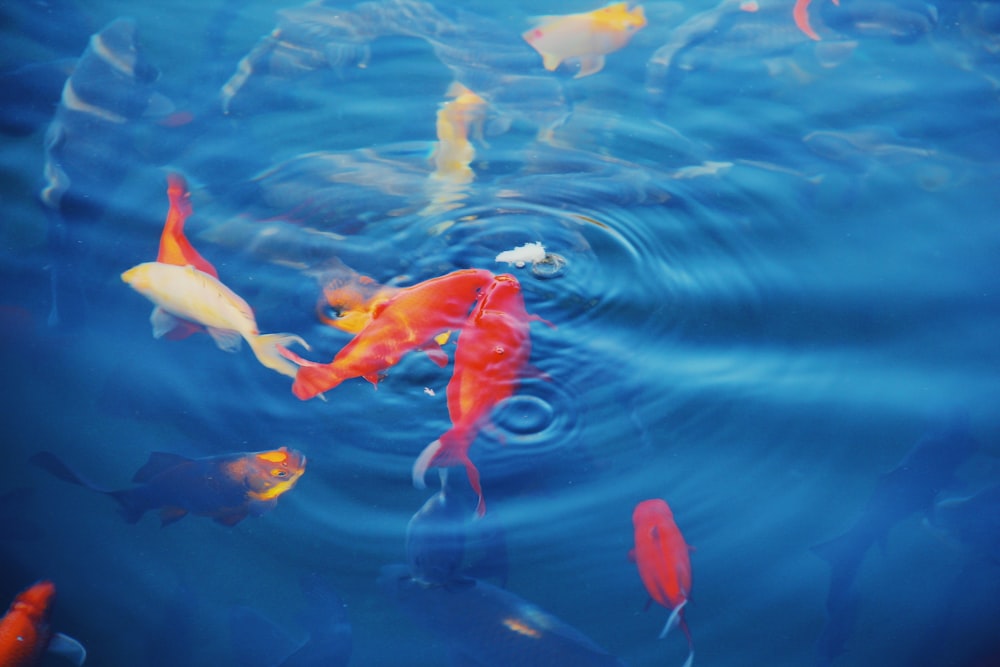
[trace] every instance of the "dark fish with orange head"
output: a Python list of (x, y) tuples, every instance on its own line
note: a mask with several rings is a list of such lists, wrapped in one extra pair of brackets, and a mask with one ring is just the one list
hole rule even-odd
[(144, 466), (137, 471), (132, 481), (137, 485), (129, 489), (108, 491), (83, 479), (52, 453), (40, 452), (32, 457), (31, 461), (61, 479), (110, 495), (120, 503), (128, 521), (135, 524), (147, 511), (158, 509), (163, 526), (177, 521), (189, 514), (210, 517), (220, 524), (234, 526), (248, 516), (258, 516), (275, 507), (279, 496), (293, 488), (305, 470), (306, 458), (298, 451), (282, 447), (276, 450), (191, 459), (171, 453), (153, 452)]

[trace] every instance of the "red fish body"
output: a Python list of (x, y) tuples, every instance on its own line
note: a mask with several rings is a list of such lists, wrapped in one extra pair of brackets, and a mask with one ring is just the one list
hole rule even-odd
[(530, 356), (530, 321), (542, 319), (526, 312), (519, 282), (511, 274), (501, 274), (485, 289), (461, 331), (457, 345), (453, 375), (447, 389), (447, 404), (453, 427), (428, 446), (416, 461), (413, 471), (414, 483), (422, 487), (427, 468), (435, 466), (464, 465), (471, 484), (479, 498), (478, 511), (481, 516), (485, 511), (478, 470), (468, 457), (468, 449), (496, 405), (511, 396), (517, 388), (520, 375)]
[(332, 389), (347, 379), (362, 377), (376, 385), (380, 374), (400, 361), (407, 352), (427, 346), (434, 361), (443, 366), (448, 362), (433, 339), (461, 326), (480, 290), (487, 286), (494, 277), (491, 272), (479, 269), (467, 269), (453, 272), (400, 290), (390, 298), (377, 304), (369, 322), (335, 357), (329, 364), (310, 362), (286, 350), (281, 352), (299, 366), (292, 392), (299, 398), (305, 400)]
[(60, 634), (53, 635), (50, 625), (51, 608), (56, 594), (55, 585), (49, 581), (40, 581), (16, 596), (5, 616), (0, 619), (0, 664), (4, 667), (32, 667), (37, 665), (52, 643), (60, 643), (59, 651), (79, 665), (83, 663), (87, 652), (75, 640)]
[(304, 472), (306, 459), (300, 452), (282, 447), (276, 450), (192, 459), (169, 453), (153, 452), (144, 466), (138, 470), (133, 478), (136, 486), (130, 489), (107, 491), (84, 480), (53, 454), (42, 452), (33, 456), (31, 461), (63, 480), (111, 495), (120, 503), (129, 522), (137, 522), (147, 511), (158, 509), (164, 526), (191, 514), (209, 517), (224, 525), (233, 526), (250, 515), (259, 515), (274, 507), (279, 496), (292, 488)]
[(672, 512), (666, 502), (660, 499), (651, 499), (640, 502), (634, 509), (633, 518), (635, 546), (630, 555), (636, 563), (640, 577), (651, 598), (672, 612), (660, 636), (664, 637), (672, 627), (679, 624), (687, 639), (691, 650), (684, 667), (690, 667), (693, 661), (693, 642), (683, 612), (691, 593), (692, 575), (689, 553), (690, 549), (676, 525)]

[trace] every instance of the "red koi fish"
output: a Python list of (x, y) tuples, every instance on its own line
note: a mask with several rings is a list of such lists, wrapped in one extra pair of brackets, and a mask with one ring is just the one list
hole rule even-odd
[[(803, 33), (813, 40), (820, 41), (820, 37), (813, 29), (810, 24), (808, 10), (811, 0), (796, 0), (793, 9), (793, 18), (796, 25)], [(839, 6), (839, 0), (832, 0), (834, 4)]]
[(666, 502), (660, 499), (650, 499), (638, 503), (633, 513), (635, 547), (628, 556), (636, 563), (640, 577), (651, 598), (672, 612), (660, 635), (662, 639), (674, 626), (679, 625), (687, 638), (690, 651), (684, 667), (690, 667), (693, 661), (694, 654), (692, 638), (683, 614), (691, 592), (692, 576), (689, 554), (690, 548), (685, 541), (674, 520), (672, 512)]
[(347, 379), (362, 377), (377, 386), (380, 374), (400, 361), (405, 354), (416, 349), (424, 349), (435, 363), (444, 367), (448, 359), (434, 339), (460, 326), (466, 317), (480, 290), (490, 284), (494, 274), (483, 269), (467, 269), (450, 273), (400, 290), (389, 298), (375, 302), (370, 321), (328, 364), (312, 362), (282, 348), (280, 353), (299, 366), (293, 386), (293, 393), (302, 400), (312, 398), (335, 387)]
[(40, 581), (16, 596), (5, 616), (0, 619), (0, 664), (4, 667), (31, 667), (38, 665), (45, 652), (58, 653), (71, 660), (78, 666), (83, 664), (87, 651), (75, 640), (59, 633), (52, 634), (49, 620), (56, 591), (55, 585), (49, 581)]
[(426, 470), (436, 466), (464, 465), (471, 485), (478, 496), (477, 512), (482, 515), (486, 512), (478, 470), (468, 457), (468, 449), (496, 405), (513, 394), (517, 387), (520, 375), (530, 356), (530, 321), (535, 320), (554, 326), (541, 318), (526, 312), (520, 284), (511, 274), (501, 274), (485, 289), (459, 335), (455, 356), (454, 371), (447, 389), (447, 404), (453, 427), (425, 448), (416, 461), (412, 471), (414, 483), (418, 488), (423, 488)]
[(136, 523), (148, 510), (159, 509), (162, 526), (178, 521), (188, 514), (210, 517), (220, 524), (232, 527), (250, 515), (258, 516), (275, 507), (279, 496), (293, 488), (305, 470), (306, 457), (299, 452), (283, 447), (276, 450), (192, 459), (170, 453), (154, 452), (144, 466), (137, 471), (132, 481), (138, 485), (129, 489), (109, 491), (86, 481), (51, 452), (41, 452), (32, 456), (30, 461), (62, 480), (109, 495), (119, 502), (129, 523)]

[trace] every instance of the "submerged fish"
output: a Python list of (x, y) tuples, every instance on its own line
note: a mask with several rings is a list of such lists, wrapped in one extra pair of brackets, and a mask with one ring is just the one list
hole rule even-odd
[(308, 361), (286, 350), (280, 352), (299, 365), (292, 391), (299, 399), (306, 400), (331, 389), (348, 379), (362, 377), (377, 386), (379, 374), (398, 363), (405, 354), (416, 349), (425, 349), (435, 362), (444, 367), (448, 360), (435, 339), (461, 326), (479, 291), (489, 284), (494, 275), (487, 270), (467, 269), (457, 271), (402, 289), (386, 301), (379, 303), (369, 323), (327, 364)]
[(59, 105), (46, 133), (45, 146), (44, 186), (40, 193), (40, 200), (50, 219), (50, 245), (53, 256), (51, 268), (53, 295), (50, 325), (75, 325), (83, 318), (85, 310), (85, 262), (91, 229), (103, 216), (116, 190), (131, 167), (132, 124), (142, 116), (169, 104), (151, 88), (159, 73), (146, 62), (138, 48), (136, 24), (132, 19), (118, 18), (91, 37), (89, 45), (77, 62), (74, 72), (64, 84)]
[(470, 141), (470, 132), (481, 140), (486, 102), (481, 97), (464, 86), (456, 82), (451, 85), (446, 94), (450, 101), (442, 104), (437, 114), (436, 131), (438, 140), (431, 157), (435, 167), (431, 178), (459, 184), (470, 182), (476, 177), (470, 165), (475, 156), (475, 150)]
[(462, 328), (456, 349), (453, 375), (447, 387), (447, 401), (452, 427), (424, 449), (414, 464), (412, 473), (415, 484), (422, 489), (427, 469), (462, 464), (479, 499), (477, 510), (480, 515), (486, 512), (478, 470), (469, 458), (468, 450), (495, 407), (513, 394), (530, 355), (530, 321), (546, 321), (526, 312), (520, 284), (511, 274), (497, 275), (480, 296), (475, 308)]
[(411, 575), (421, 583), (442, 585), (465, 576), (496, 579), (502, 585), (506, 583), (508, 566), (505, 534), (502, 526), (494, 514), (478, 518), (475, 513), (476, 499), (464, 481), (456, 482), (460, 475), (450, 474), (444, 469), (441, 473), (441, 487), (411, 518), (407, 526), (405, 547)]
[(635, 562), (644, 585), (651, 599), (672, 611), (660, 635), (664, 638), (671, 628), (679, 625), (687, 639), (690, 653), (683, 667), (690, 667), (694, 656), (693, 641), (684, 616), (684, 611), (691, 594), (692, 574), (689, 553), (690, 549), (677, 526), (670, 508), (663, 499), (652, 499), (639, 502), (633, 512), (635, 548), (629, 554)]
[(4, 667), (33, 667), (39, 664), (47, 652), (61, 655), (72, 661), (78, 667), (85, 662), (86, 652), (83, 646), (74, 639), (60, 633), (53, 633), (50, 626), (50, 618), (56, 591), (55, 585), (49, 581), (40, 581), (16, 596), (6, 614), (0, 620), (0, 664)]
[(954, 483), (955, 470), (979, 448), (978, 442), (970, 435), (967, 417), (957, 416), (944, 426), (927, 434), (916, 443), (895, 468), (880, 477), (861, 514), (847, 531), (835, 538), (811, 549), (831, 565), (831, 578), (826, 604), (829, 616), (821, 638), (821, 659), (829, 660), (839, 654), (853, 624), (856, 606), (853, 584), (868, 551), (876, 543), (884, 544), (893, 526), (917, 512), (932, 511), (936, 495)]
[(148, 511), (159, 510), (162, 526), (178, 521), (188, 514), (210, 517), (220, 524), (234, 526), (249, 515), (258, 516), (272, 509), (281, 495), (293, 488), (305, 470), (306, 458), (298, 451), (282, 447), (276, 450), (225, 455), (193, 459), (170, 453), (153, 452), (145, 465), (136, 472), (132, 480), (137, 486), (128, 489), (108, 491), (83, 479), (60, 459), (50, 452), (41, 452), (32, 456), (31, 461), (60, 479), (109, 495), (119, 502), (129, 523), (135, 523)]
[(580, 67), (575, 77), (579, 78), (598, 72), (603, 68), (606, 55), (622, 48), (628, 43), (637, 31), (646, 26), (646, 19), (641, 5), (630, 9), (627, 2), (619, 2), (590, 12), (561, 16), (540, 18), (538, 26), (523, 33), (522, 37), (543, 57), (543, 66), (553, 72), (563, 61), (574, 60), (579, 61)]
[(447, 645), (458, 664), (483, 667), (622, 667), (624, 663), (577, 630), (536, 605), (510, 592), (479, 580), (463, 579), (444, 585), (426, 585), (411, 577), (406, 565), (384, 566), (378, 580), (379, 589), (398, 604), (403, 610)]

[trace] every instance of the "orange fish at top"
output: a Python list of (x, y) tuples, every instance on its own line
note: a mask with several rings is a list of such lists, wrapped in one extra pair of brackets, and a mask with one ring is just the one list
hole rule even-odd
[(574, 78), (580, 78), (598, 72), (603, 68), (606, 55), (622, 48), (629, 42), (635, 33), (647, 24), (642, 5), (630, 9), (627, 2), (619, 2), (590, 12), (551, 17), (539, 17), (537, 26), (523, 33), (522, 37), (543, 57), (543, 66), (553, 72), (562, 62), (576, 59), (581, 67)]
[(633, 512), (633, 518), (635, 546), (629, 555), (636, 564), (642, 581), (651, 598), (659, 604), (672, 611), (660, 635), (662, 639), (674, 626), (679, 625), (687, 638), (690, 651), (683, 667), (690, 667), (693, 662), (694, 653), (692, 638), (683, 614), (691, 592), (692, 574), (689, 553), (690, 549), (676, 524), (670, 507), (661, 499), (649, 499), (637, 504)]

